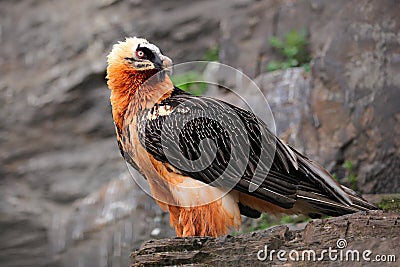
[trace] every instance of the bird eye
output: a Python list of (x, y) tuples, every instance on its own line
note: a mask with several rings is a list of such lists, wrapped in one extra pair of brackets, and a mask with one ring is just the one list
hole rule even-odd
[(144, 58), (145, 54), (144, 52), (139, 50), (140, 51), (136, 51), (136, 56), (140, 59)]

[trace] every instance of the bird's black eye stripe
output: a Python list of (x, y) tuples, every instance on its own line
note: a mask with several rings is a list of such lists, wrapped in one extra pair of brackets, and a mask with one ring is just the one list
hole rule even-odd
[(134, 58), (130, 57), (125, 57), (124, 59), (128, 61), (136, 61)]
[(146, 55), (142, 58), (151, 60), (155, 58), (155, 56), (153, 52), (149, 48), (145, 47), (138, 47), (136, 51), (141, 51)]

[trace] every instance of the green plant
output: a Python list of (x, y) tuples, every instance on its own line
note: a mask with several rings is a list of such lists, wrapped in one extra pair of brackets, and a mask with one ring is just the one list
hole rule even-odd
[(212, 47), (205, 51), (205, 52), (202, 58), (205, 61), (219, 61), (219, 47), (217, 46), (213, 47)]
[(295, 224), (305, 222), (307, 222), (311, 220), (311, 218), (307, 216), (303, 215), (285, 215), (281, 217), (279, 225), (280, 224)]
[(171, 78), (172, 82), (178, 87), (183, 90), (191, 93), (195, 95), (200, 95), (204, 94), (207, 89), (207, 84), (204, 82), (198, 82), (203, 80), (201, 74), (195, 71), (190, 71), (180, 74), (173, 75)]
[(268, 228), (274, 225), (276, 225), (276, 223), (271, 222), (271, 217), (264, 213), (262, 213), (260, 218), (257, 224), (254, 226), (249, 227), (246, 232), (250, 232), (267, 229)]
[(258, 226), (258, 230), (263, 230), (268, 228), (272, 226), (273, 225), (270, 221), (268, 217), (264, 212), (261, 216), (261, 221), (259, 225)]
[(284, 41), (275, 36), (271, 37), (269, 40), (270, 45), (274, 50), (278, 52), (279, 56), (283, 58), (282, 62), (278, 60), (273, 60), (268, 63), (267, 68), (268, 71), (273, 71), (279, 69), (284, 69), (301, 66), (307, 71), (311, 70), (309, 64), (311, 59), (307, 47), (308, 42), (307, 38), (308, 34), (306, 28), (298, 31), (294, 30), (288, 32), (285, 35)]
[(353, 164), (350, 160), (346, 160), (343, 165), (344, 168), (346, 169), (347, 177), (344, 178), (348, 181), (348, 182), (353, 190), (356, 190), (357, 186), (357, 183), (358, 179), (355, 173), (354, 172), (353, 168)]
[(378, 202), (378, 207), (383, 210), (388, 210), (400, 212), (400, 194), (396, 195), (383, 197), (379, 203)]
[(283, 224), (290, 224), (295, 222), (294, 217), (289, 215), (284, 215), (283, 217), (282, 215), (280, 222)]
[[(259, 219), (257, 221), (255, 225), (254, 224), (243, 231), (244, 233), (256, 231), (263, 230), (276, 225), (289, 224), (294, 224), (298, 223), (307, 222), (312, 219), (307, 216), (303, 215), (284, 215), (280, 217), (273, 216), (263, 213)], [(234, 235), (241, 234), (242, 232), (233, 232)]]

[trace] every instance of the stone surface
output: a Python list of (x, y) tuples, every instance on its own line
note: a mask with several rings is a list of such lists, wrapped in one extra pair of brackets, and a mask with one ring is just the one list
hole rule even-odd
[[(400, 9), (398, 1), (362, 1), (354, 5), (346, 5), (335, 20), (337, 24), (332, 26), (334, 36), (315, 59), (313, 74), (316, 78), (314, 82), (315, 93), (312, 99), (312, 105), (320, 120), (321, 124), (318, 134), (320, 140), (332, 139), (341, 141), (327, 146), (320, 146), (320, 153), (324, 154), (329, 148), (336, 152), (329, 157), (339, 160), (351, 159), (358, 168), (359, 187), (362, 191), (371, 193), (384, 192), (400, 192), (400, 153), (398, 140), (400, 135), (398, 118), (400, 110), (398, 103), (400, 96), (400, 81), (395, 73), (400, 71), (399, 51), (400, 39), (400, 23), (398, 16)], [(347, 122), (345, 127), (341, 127), (341, 122)], [(315, 45), (321, 45), (321, 41), (316, 41)], [(380, 16), (383, 11), (386, 15)]]
[(97, 191), (73, 203), (71, 208), (54, 218), (48, 235), (53, 255), (52, 259), (55, 263), (67, 266), (125, 266), (132, 249), (150, 238), (160, 238), (174, 236), (174, 231), (168, 227), (169, 219), (167, 215), (161, 211), (152, 199), (141, 190), (133, 180), (131, 174), (128, 172), (123, 174), (118, 178), (111, 181)]
[[(177, 238), (158, 240), (151, 240), (143, 244), (141, 248), (132, 254), (132, 266), (170, 266), (174, 265), (187, 266), (249, 266), (278, 265), (285, 264), (285, 266), (324, 266), (328, 265), (353, 266), (357, 264), (373, 266), (376, 255), (394, 256), (389, 264), (395, 266), (400, 249), (397, 245), (400, 237), (400, 227), (398, 223), (400, 218), (398, 213), (385, 213), (381, 211), (374, 211), (366, 213), (360, 213), (321, 220), (315, 220), (307, 224), (303, 230), (290, 230), (284, 225), (272, 227), (266, 230), (235, 236), (225, 236), (220, 238), (202, 237)], [(362, 256), (365, 250), (371, 251), (366, 261)], [(283, 257), (287, 260), (279, 260)]]

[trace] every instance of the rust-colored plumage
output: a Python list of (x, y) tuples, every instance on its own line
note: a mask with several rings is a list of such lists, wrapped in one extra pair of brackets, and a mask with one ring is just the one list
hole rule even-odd
[[(118, 144), (124, 158), (147, 179), (152, 195), (163, 210), (170, 212), (170, 223), (175, 228), (177, 236), (218, 236), (226, 234), (230, 228), (238, 228), (241, 223), (241, 214), (251, 217), (259, 217), (262, 212), (279, 213), (304, 213), (314, 217), (325, 214), (330, 215), (337, 215), (376, 208), (351, 190), (338, 184), (326, 170), (284, 143), (270, 132), (264, 124), (253, 114), (226, 103), (208, 98), (193, 96), (174, 87), (166, 71), (173, 62), (154, 45), (141, 38), (129, 38), (115, 45), (108, 57), (107, 77), (111, 95), (112, 113), (116, 129)], [(233, 168), (224, 179), (235, 181), (234, 185), (230, 187), (223, 183), (212, 184), (226, 171), (231, 156), (230, 149), (234, 147), (241, 149), (242, 143), (236, 143), (228, 137), (231, 131), (235, 137), (245, 136), (249, 138), (250, 156), (247, 163), (234, 161)], [(193, 171), (184, 164), (185, 160), (196, 161), (202, 153), (212, 149), (206, 145), (201, 152), (199, 144), (206, 138), (213, 140), (217, 148), (217, 153), (208, 167)], [(245, 127), (233, 127), (227, 131), (220, 127), (218, 120), (222, 112), (231, 115), (230, 111), (239, 117)], [(260, 163), (263, 182), (255, 191), (249, 189), (256, 165)], [(276, 142), (276, 150), (268, 146), (265, 158), (261, 157), (261, 136)], [(197, 116), (181, 129), (178, 135), (174, 135), (174, 128), (191, 115)], [(179, 144), (178, 148), (167, 145), (175, 142)], [(229, 105), (229, 112), (220, 108)], [(240, 166), (245, 166), (244, 173), (239, 171)], [(169, 142), (163, 143), (163, 138)]]
[(144, 105), (148, 102), (151, 104), (153, 99), (157, 102), (161, 101), (168, 96), (168, 93), (173, 87), (172, 83), (169, 79), (164, 81), (167, 89), (161, 90), (162, 94), (166, 93), (165, 97), (159, 96), (160, 90), (154, 90), (145, 86), (142, 87), (139, 93), (139, 89), (147, 80), (159, 71), (156, 69), (148, 69), (138, 70), (133, 68), (130, 62), (124, 59), (131, 56), (133, 51), (133, 47), (136, 39), (131, 38), (122, 43), (120, 43), (114, 47), (114, 53), (111, 53), (108, 57), (108, 64), (107, 73), (108, 85), (111, 90), (110, 102), (111, 101), (113, 117), (117, 127), (122, 128), (124, 116), (129, 104)]

